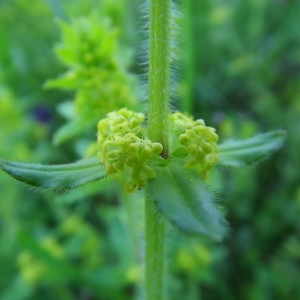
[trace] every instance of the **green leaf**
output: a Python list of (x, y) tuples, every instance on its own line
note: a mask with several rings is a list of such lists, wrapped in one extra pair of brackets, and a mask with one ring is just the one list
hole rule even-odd
[(151, 155), (147, 161), (147, 162), (150, 166), (154, 166), (163, 167), (167, 166), (169, 162), (163, 158), (159, 156), (155, 155)]
[(62, 126), (54, 133), (53, 140), (53, 144), (57, 146), (68, 140), (77, 136), (89, 130), (96, 122), (92, 122), (93, 120), (86, 121), (85, 119), (77, 118), (66, 123)]
[(55, 50), (57, 57), (66, 65), (72, 67), (76, 66), (79, 62), (79, 59), (75, 49), (69, 48), (67, 46), (61, 45), (59, 46), (57, 46)]
[(274, 152), (280, 148), (283, 144), (285, 139), (286, 133), (285, 131), (279, 130), (257, 135), (251, 138), (243, 140), (229, 140), (225, 142), (219, 146), (219, 157), (217, 165), (220, 166), (227, 166), (240, 167), (249, 166), (259, 162), (267, 158)]
[(76, 188), (88, 183), (103, 179), (106, 175), (104, 168), (100, 163), (97, 157), (84, 159), (74, 163), (58, 165), (45, 165), (16, 162), (5, 160), (0, 160), (0, 166), (3, 170), (16, 179), (28, 185), (38, 187), (50, 189), (65, 190)]
[(158, 208), (165, 217), (176, 227), (186, 233), (200, 235), (205, 235), (218, 240), (223, 238), (227, 230), (226, 222), (221, 213), (216, 206), (214, 196), (207, 185), (201, 179), (198, 173), (193, 170), (183, 168), (182, 166), (175, 162), (172, 162), (164, 168), (154, 167), (158, 178), (149, 180), (149, 188), (150, 198), (154, 200)]
[(180, 146), (178, 147), (172, 151), (171, 156), (173, 156), (179, 158), (184, 158), (188, 156), (188, 151), (186, 147), (184, 146)]
[(61, 76), (55, 79), (53, 79), (47, 80), (45, 84), (44, 83), (44, 88), (48, 89), (55, 88), (59, 88), (67, 90), (71, 90), (76, 89), (77, 86), (78, 88), (78, 77), (76, 72), (72, 70), (73, 71), (69, 71)]
[(74, 102), (75, 101), (70, 100), (66, 100), (68, 101), (60, 102), (57, 106), (57, 110), (60, 115), (66, 119), (71, 121), (72, 120), (76, 118), (77, 118)]

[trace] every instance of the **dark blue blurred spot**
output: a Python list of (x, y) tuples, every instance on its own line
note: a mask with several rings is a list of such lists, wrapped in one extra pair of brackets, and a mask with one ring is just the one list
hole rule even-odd
[(35, 119), (40, 122), (45, 123), (49, 123), (51, 120), (51, 113), (49, 109), (43, 106), (35, 106), (37, 107), (33, 108), (32, 113)]

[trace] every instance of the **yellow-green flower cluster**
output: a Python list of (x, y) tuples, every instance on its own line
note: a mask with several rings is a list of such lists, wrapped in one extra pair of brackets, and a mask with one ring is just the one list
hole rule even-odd
[(216, 143), (218, 139), (218, 135), (216, 133), (214, 128), (207, 126), (205, 126), (205, 122), (201, 119), (195, 120), (179, 112), (176, 112), (171, 115), (171, 119), (174, 124), (174, 131), (179, 143), (184, 147), (187, 152), (187, 160), (184, 166), (187, 168), (193, 168), (197, 170), (201, 175), (202, 179), (206, 179), (209, 171), (217, 161), (218, 157), (218, 148)]
[(62, 42), (56, 47), (56, 52), (61, 61), (70, 69), (60, 77), (56, 79), (48, 81), (46, 86), (51, 87), (75, 90), (75, 110), (78, 116), (85, 118), (88, 120), (99, 118), (99, 116), (103, 116), (108, 112), (125, 106), (132, 107), (136, 105), (137, 101), (133, 93), (133, 78), (125, 71), (125, 67), (118, 58), (117, 48), (117, 32), (112, 26), (108, 18), (100, 18), (95, 15), (88, 17), (83, 17), (76, 19), (70, 24), (60, 22), (62, 33)]
[(123, 182), (127, 192), (131, 193), (135, 191), (146, 184), (148, 178), (156, 178), (156, 173), (148, 164), (150, 156), (158, 155), (162, 152), (163, 148), (160, 143), (155, 143), (145, 137), (142, 125), (144, 118), (143, 114), (130, 111), (126, 109), (122, 109), (115, 112), (109, 113), (105, 119), (101, 120), (98, 124), (98, 157), (103, 164), (107, 174), (117, 174)]
[[(155, 178), (156, 174), (152, 167), (151, 162), (157, 162), (157, 156), (161, 155), (163, 148), (162, 144), (153, 142), (146, 137), (145, 133), (146, 129), (142, 126), (145, 118), (144, 114), (131, 111), (124, 108), (117, 111), (108, 113), (106, 118), (99, 121), (98, 126), (97, 146), (98, 152), (97, 154), (108, 175), (114, 174), (119, 176), (127, 192), (131, 193), (146, 185), (148, 178)], [(173, 143), (171, 143), (171, 155), (183, 159), (185, 163), (184, 167), (196, 169), (200, 174), (202, 179), (206, 179), (208, 172), (216, 162), (218, 157), (218, 151), (217, 144), (218, 136), (215, 132), (214, 128), (206, 126), (203, 120), (195, 120), (179, 112), (174, 112), (171, 116)]]

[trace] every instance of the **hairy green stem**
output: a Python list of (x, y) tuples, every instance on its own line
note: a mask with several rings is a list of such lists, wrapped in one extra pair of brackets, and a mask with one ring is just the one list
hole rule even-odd
[[(163, 146), (163, 151), (162, 156), (167, 158), (169, 149), (168, 144), (169, 108), (170, 86), (170, 32), (171, 0), (150, 0), (149, 33), (149, 67), (148, 82), (149, 86), (148, 97), (148, 136), (152, 141), (161, 143)], [(162, 300), (164, 292), (164, 258), (165, 222), (158, 211), (154, 202), (147, 194), (145, 205), (145, 237), (146, 241), (145, 258), (145, 296), (146, 300)]]
[(145, 290), (146, 300), (162, 300), (164, 292), (164, 265), (165, 260), (164, 253), (165, 245), (164, 247), (165, 233), (165, 222), (164, 220), (158, 211), (156, 206), (152, 199), (146, 196), (145, 208), (146, 242), (145, 265)]
[(148, 81), (149, 85), (148, 98), (148, 137), (153, 141), (162, 143), (164, 150), (163, 154), (167, 156), (168, 152), (168, 124), (170, 88), (170, 20), (171, 0), (150, 0), (150, 13), (149, 36), (149, 74)]

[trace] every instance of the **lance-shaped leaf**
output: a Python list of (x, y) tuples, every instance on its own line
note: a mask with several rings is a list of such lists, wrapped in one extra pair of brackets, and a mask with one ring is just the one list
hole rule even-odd
[(257, 135), (251, 138), (243, 140), (228, 140), (219, 146), (219, 157), (217, 165), (221, 166), (225, 166), (242, 167), (251, 165), (259, 162), (267, 158), (274, 152), (280, 148), (283, 144), (285, 139), (286, 133), (285, 131), (279, 130)]
[(154, 200), (158, 208), (161, 212), (174, 226), (188, 234), (205, 235), (218, 240), (223, 238), (227, 230), (226, 222), (222, 214), (216, 206), (214, 196), (207, 185), (201, 179), (198, 173), (193, 170), (183, 168), (182, 165), (172, 161), (169, 165), (163, 168), (155, 167), (157, 178), (149, 180), (149, 188), (150, 198)]
[(0, 159), (0, 166), (3, 170), (16, 179), (26, 184), (31, 186), (52, 189), (63, 190), (67, 190), (79, 187), (85, 184), (99, 180), (107, 176), (103, 167), (96, 156), (92, 158), (84, 159), (74, 163), (69, 164), (55, 165), (29, 164), (31, 163), (14, 162)]

